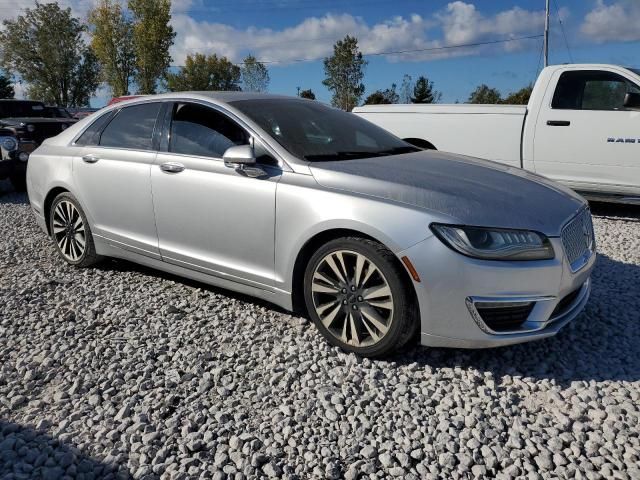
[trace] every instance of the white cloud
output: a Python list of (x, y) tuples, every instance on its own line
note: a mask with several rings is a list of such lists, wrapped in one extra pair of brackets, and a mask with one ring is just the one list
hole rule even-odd
[[(480, 42), (500, 38), (512, 38), (535, 35), (543, 32), (545, 19), (544, 10), (530, 11), (517, 7), (489, 16), (483, 15), (474, 4), (456, 1), (448, 4), (445, 11), (436, 15), (441, 24), (445, 43), (449, 45), (455, 45)], [(516, 41), (503, 44), (506, 51), (518, 50), (526, 47), (524, 41)]]
[[(10, 1), (11, 1), (11, 8), (0, 8), (0, 23), (4, 20), (13, 20), (19, 15), (24, 13), (24, 9), (28, 8), (33, 9), (36, 5), (36, 0), (0, 0), (0, 6), (8, 5)], [(85, 21), (89, 10), (97, 3), (97, 0), (55, 0), (61, 8), (66, 8), (70, 7), (74, 16), (79, 17), (81, 21)], [(39, 3), (47, 3), (49, 2), (42, 1)]]
[[(368, 24), (362, 18), (347, 14), (329, 14), (319, 17), (309, 17), (298, 24), (281, 30), (252, 27), (240, 29), (225, 24), (199, 21), (185, 13), (174, 14), (172, 23), (177, 33), (176, 41), (172, 51), (174, 64), (181, 65), (189, 53), (213, 53), (226, 56), (234, 61), (239, 61), (249, 52), (260, 59), (282, 62), (291, 62), (297, 59), (320, 58), (330, 54), (334, 43), (348, 34), (358, 38), (361, 50), (366, 53), (423, 49), (477, 42), (497, 38), (513, 38), (541, 33), (544, 25), (544, 11), (530, 11), (517, 7), (486, 17), (471, 3), (456, 1), (448, 4), (445, 9), (428, 18), (415, 14), (406, 17), (396, 16), (375, 24)], [(527, 48), (532, 42), (518, 41), (495, 46), (445, 50), (434, 52), (418, 52), (387, 56), (388, 60), (420, 61), (451, 56), (468, 55), (499, 49), (510, 51)], [(438, 26), (443, 35), (438, 35)]]
[(609, 4), (606, 3), (602, 0), (598, 0), (595, 8), (586, 15), (580, 29), (583, 35), (593, 41), (600, 43), (610, 41), (636, 41), (640, 40), (640, 1), (636, 0), (622, 0)]

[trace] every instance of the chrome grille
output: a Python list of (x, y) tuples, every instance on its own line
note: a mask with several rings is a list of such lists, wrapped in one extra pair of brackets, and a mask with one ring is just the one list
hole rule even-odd
[(589, 209), (585, 209), (576, 215), (563, 229), (561, 234), (561, 238), (565, 252), (572, 270), (574, 272), (582, 268), (595, 250), (595, 239), (591, 215)]

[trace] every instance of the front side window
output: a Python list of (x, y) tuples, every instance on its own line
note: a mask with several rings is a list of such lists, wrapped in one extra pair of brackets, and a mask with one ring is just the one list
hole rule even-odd
[(249, 136), (245, 130), (223, 114), (211, 108), (195, 103), (176, 103), (174, 106), (170, 130), (169, 151), (173, 153), (217, 158), (221, 158), (226, 150), (230, 147), (238, 145), (245, 145), (249, 143)]
[(152, 150), (152, 137), (156, 121), (161, 105), (160, 103), (146, 103), (123, 108), (107, 126), (101, 134), (99, 142), (100, 146), (141, 150)]
[(553, 97), (552, 108), (557, 109), (614, 111), (624, 109), (624, 103), (625, 95), (630, 92), (640, 93), (640, 88), (632, 82), (615, 73), (599, 71), (572, 71), (563, 73), (560, 78)]

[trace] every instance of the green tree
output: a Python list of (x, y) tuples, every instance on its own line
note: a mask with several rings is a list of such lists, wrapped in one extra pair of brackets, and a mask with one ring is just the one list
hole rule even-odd
[(498, 104), (502, 102), (501, 96), (500, 92), (496, 89), (488, 87), (486, 84), (482, 84), (475, 89), (470, 95), (467, 103), (476, 104)]
[(133, 22), (124, 12), (119, 2), (112, 0), (101, 0), (99, 4), (89, 12), (88, 20), (92, 36), (91, 45), (102, 67), (103, 80), (108, 84), (112, 91), (113, 96), (119, 96), (128, 95), (130, 82), (135, 72), (135, 56), (133, 40)]
[(333, 55), (324, 59), (324, 65), (325, 79), (323, 83), (332, 93), (332, 105), (347, 111), (351, 111), (360, 101), (364, 93), (365, 88), (362, 82), (364, 77), (364, 70), (367, 64), (358, 48), (358, 42), (356, 38), (348, 35), (343, 39), (334, 44)]
[(399, 95), (396, 91), (396, 84), (392, 84), (391, 88), (383, 90), (378, 90), (374, 92), (367, 97), (364, 102), (365, 105), (380, 104), (394, 104), (398, 103), (399, 99)]
[(262, 63), (258, 61), (254, 56), (248, 55), (244, 60), (241, 69), (242, 82), (244, 91), (255, 92), (266, 92), (267, 90), (270, 79), (267, 67)]
[(0, 72), (0, 99), (9, 99), (14, 98), (15, 94), (14, 88), (9, 77)]
[(416, 82), (413, 91), (413, 96), (411, 99), (411, 103), (420, 104), (427, 104), (436, 103), (440, 100), (442, 96), (441, 92), (435, 91), (433, 82), (428, 80), (425, 76), (420, 76)]
[(316, 98), (316, 96), (314, 92), (310, 89), (305, 89), (307, 90), (302, 90), (299, 95), (302, 98), (313, 100), (317, 99)]
[(232, 63), (225, 57), (219, 57), (215, 54), (207, 56), (203, 54), (197, 53), (196, 54), (187, 56), (184, 66), (180, 68), (180, 72), (167, 74), (167, 88), (171, 91), (205, 90), (214, 91), (240, 91), (241, 69)]
[(527, 105), (533, 90), (533, 85), (529, 85), (519, 90), (508, 95), (501, 103), (507, 104), (516, 105)]
[(171, 0), (129, 0), (128, 4), (133, 17), (133, 43), (136, 59), (136, 72), (135, 77), (139, 93), (144, 94), (152, 94), (156, 92), (158, 81), (166, 76), (172, 59), (169, 53), (169, 49), (173, 43), (175, 36), (175, 32), (170, 24), (171, 16)]
[(399, 97), (399, 103), (406, 104), (411, 103), (412, 95), (414, 87), (412, 77), (406, 73), (403, 77), (402, 83), (400, 88)]
[(57, 3), (36, 4), (35, 8), (28, 8), (14, 20), (3, 21), (4, 30), (0, 32), (0, 44), (3, 48), (0, 63), (6, 70), (16, 72), (28, 85), (28, 94), (49, 103), (73, 107), (86, 105), (98, 87), (100, 72), (95, 56), (82, 38), (85, 28), (78, 19), (72, 16), (70, 8), (61, 9)]

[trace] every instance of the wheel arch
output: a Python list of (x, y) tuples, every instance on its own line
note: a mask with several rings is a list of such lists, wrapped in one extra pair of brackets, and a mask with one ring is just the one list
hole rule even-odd
[(430, 150), (437, 150), (437, 149), (434, 144), (426, 140), (420, 138), (416, 138), (410, 137), (408, 138), (404, 138), (403, 140), (408, 143), (414, 146), (425, 149)]
[[(293, 311), (300, 314), (307, 315), (306, 305), (304, 299), (304, 276), (307, 265), (312, 256), (321, 245), (335, 239), (347, 237), (358, 237), (368, 239), (380, 243), (388, 249), (393, 252), (391, 248), (378, 238), (358, 230), (347, 228), (332, 228), (317, 233), (307, 240), (297, 254), (292, 273), (291, 294)], [(403, 272), (403, 276), (402, 281), (411, 286), (409, 289), (413, 298), (416, 309), (419, 309), (418, 301), (414, 283), (408, 271), (394, 253), (395, 260), (399, 270)]]
[(43, 205), (43, 211), (47, 232), (51, 236), (50, 224), (49, 220), (51, 207), (55, 198), (61, 193), (67, 192), (70, 193), (70, 192), (66, 187), (56, 186), (49, 191), (45, 197)]

